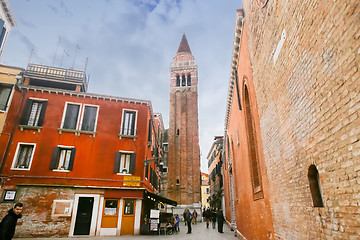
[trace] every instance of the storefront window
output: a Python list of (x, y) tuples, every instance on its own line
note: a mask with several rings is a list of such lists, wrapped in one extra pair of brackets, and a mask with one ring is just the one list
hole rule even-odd
[(111, 200), (109, 199), (105, 201), (105, 204), (104, 215), (117, 215), (118, 200)]
[(125, 200), (124, 207), (124, 215), (133, 215), (134, 213), (134, 200)]

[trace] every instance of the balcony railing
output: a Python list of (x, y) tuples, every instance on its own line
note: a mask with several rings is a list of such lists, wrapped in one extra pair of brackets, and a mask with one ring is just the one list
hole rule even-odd
[(39, 77), (43, 77), (49, 79), (60, 80), (69, 83), (79, 84), (83, 85), (86, 90), (88, 86), (88, 83), (85, 72), (71, 69), (57, 68), (58, 67), (47, 66), (36, 64), (28, 64), (25, 74), (31, 76)]

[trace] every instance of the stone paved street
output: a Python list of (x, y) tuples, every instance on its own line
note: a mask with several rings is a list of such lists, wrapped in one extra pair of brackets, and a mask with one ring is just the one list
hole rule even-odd
[[(211, 228), (207, 229), (205, 223), (199, 223), (196, 225), (192, 225), (192, 234), (186, 234), (187, 228), (182, 221), (180, 228), (180, 232), (176, 234), (170, 235), (147, 235), (127, 236), (105, 237), (80, 237), (58, 238), (53, 238), (54, 240), (75, 239), (79, 239), (96, 240), (100, 239), (109, 240), (129, 240), (152, 239), (178, 239), (209, 240), (234, 240), (238, 239), (234, 236), (234, 232), (230, 230), (230, 228), (226, 225), (224, 225), (224, 233), (218, 233), (216, 229)], [(25, 240), (31, 238), (14, 238), (17, 240)], [(38, 240), (45, 240), (50, 238), (35, 238)]]

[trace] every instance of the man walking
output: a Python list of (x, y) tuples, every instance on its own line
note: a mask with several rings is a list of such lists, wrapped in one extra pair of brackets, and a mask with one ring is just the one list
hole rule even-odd
[(21, 203), (16, 203), (13, 208), (9, 210), (7, 215), (3, 218), (0, 224), (0, 240), (11, 240), (13, 237), (15, 232), (15, 228), (17, 223), (17, 220), (22, 216), (21, 214), (23, 206), (23, 204)]
[(223, 224), (225, 220), (225, 219), (223, 215), (223, 210), (221, 209), (220, 208), (217, 214), (218, 227), (218, 231), (219, 233), (223, 233)]
[(188, 230), (187, 234), (191, 234), (192, 229), (191, 227), (192, 215), (190, 211), (186, 208), (185, 211), (184, 215), (184, 219), (187, 225), (188, 229)]

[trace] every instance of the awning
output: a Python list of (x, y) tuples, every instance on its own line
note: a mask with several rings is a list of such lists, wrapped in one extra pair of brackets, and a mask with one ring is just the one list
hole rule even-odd
[(152, 199), (151, 198), (155, 201), (160, 202), (174, 206), (177, 206), (177, 202), (164, 197), (162, 197), (156, 194), (149, 192), (146, 190), (144, 192), (144, 198), (148, 198)]

